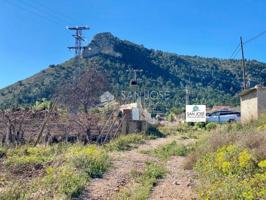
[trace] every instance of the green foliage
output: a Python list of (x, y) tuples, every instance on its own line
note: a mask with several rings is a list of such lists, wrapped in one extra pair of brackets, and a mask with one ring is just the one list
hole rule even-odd
[(49, 195), (47, 192), (47, 195), (52, 197), (54, 198), (58, 198), (63, 196), (68, 197), (73, 197), (78, 195), (84, 187), (87, 182), (88, 178), (88, 174), (81, 170), (79, 170), (75, 168), (68, 165), (63, 165), (65, 166), (53, 167), (48, 167), (46, 170), (46, 174), (40, 179), (42, 180), (38, 180), (35, 184), (38, 188), (40, 191), (40, 188), (44, 190), (49, 191)]
[(51, 106), (51, 102), (46, 100), (44, 97), (41, 101), (36, 101), (34, 105), (32, 107), (33, 110), (39, 110), (37, 111), (44, 110), (48, 110)]
[(148, 127), (147, 131), (144, 133), (150, 137), (155, 139), (156, 138), (166, 137), (164, 136), (166, 135), (157, 128), (153, 126), (149, 126), (151, 127)]
[(123, 200), (144, 200), (148, 199), (150, 193), (154, 185), (157, 183), (158, 179), (159, 179), (163, 178), (166, 173), (166, 169), (160, 165), (155, 163), (147, 163), (145, 167), (143, 172), (133, 171), (132, 172), (133, 177), (134, 179), (134, 183), (128, 187), (125, 188), (118, 194), (116, 199)]
[(157, 157), (160, 159), (165, 160), (169, 159), (172, 156), (185, 156), (189, 152), (191, 147), (183, 145), (178, 144), (176, 141), (170, 142), (172, 143), (162, 145), (153, 150), (146, 152), (147, 153)]
[(175, 114), (171, 112), (166, 116), (166, 120), (170, 122), (173, 122), (175, 119)]
[(207, 123), (205, 128), (207, 128), (205, 129), (209, 131), (214, 129), (217, 128), (217, 124), (213, 122), (208, 122), (210, 123)]
[(103, 149), (93, 145), (86, 147), (85, 147), (81, 145), (75, 145), (70, 147), (66, 155), (66, 158), (72, 162), (76, 168), (85, 172), (91, 177), (93, 178), (97, 177), (101, 177), (108, 167), (110, 163), (108, 157), (107, 153)]
[(7, 150), (7, 148), (1, 147), (0, 148), (0, 159), (6, 156)]
[(171, 108), (170, 112), (175, 114), (176, 115), (183, 113), (185, 110), (182, 108), (178, 107), (174, 107), (172, 108)]
[(22, 186), (14, 185), (13, 186), (5, 190), (0, 192), (0, 199), (3, 200), (26, 200), (26, 193), (25, 189)]
[[(141, 46), (135, 44), (120, 40), (112, 36), (103, 35), (96, 40), (91, 44), (91, 48), (96, 50), (90, 53), (88, 51), (82, 60), (76, 61), (74, 58), (59, 65), (53, 65), (42, 72), (35, 75), (30, 78), (1, 90), (0, 91), (0, 106), (5, 107), (19, 105), (29, 105), (43, 98), (49, 99), (68, 83), (76, 79), (80, 72), (90, 67), (97, 67), (98, 71), (107, 73), (111, 88), (111, 91), (120, 101), (122, 97), (121, 91), (130, 91), (129, 82), (132, 77), (127, 73), (125, 69), (135, 66), (139, 66), (144, 70), (140, 77), (143, 81), (141, 87), (148, 91), (156, 91), (157, 93), (167, 91), (167, 98), (164, 94), (162, 98), (153, 99), (149, 98), (147, 104), (151, 110), (157, 110), (165, 112), (174, 107), (182, 108), (185, 102), (185, 86), (191, 84), (190, 93), (191, 104), (206, 104), (209, 106), (225, 104), (231, 105), (235, 105), (239, 104), (239, 99), (236, 94), (240, 91), (241, 73), (241, 62), (237, 60), (224, 60), (212, 58), (205, 58), (194, 56), (184, 56), (147, 49)], [(248, 73), (251, 79), (256, 83), (266, 84), (265, 64), (255, 61), (248, 61), (247, 64)], [(179, 110), (173, 109), (172, 112), (178, 114)], [(110, 51), (102, 51), (107, 47)]]
[(122, 151), (129, 150), (135, 147), (135, 145), (139, 144), (144, 142), (145, 138), (146, 137), (142, 134), (131, 134), (127, 135), (123, 135), (113, 140), (109, 143), (105, 145), (105, 148), (110, 151)]
[(8, 149), (7, 153), (7, 157), (4, 161), (4, 164), (11, 168), (16, 169), (27, 167), (33, 167), (37, 165), (43, 165), (53, 160), (57, 152), (57, 146), (41, 146), (33, 147), (27, 146), (23, 146), (15, 149)]
[[(103, 148), (92, 145), (85, 146), (80, 144), (68, 145), (70, 144), (57, 144), (59, 145), (47, 146), (40, 146), (34, 147), (24, 146), (13, 149), (7, 149), (7, 156), (3, 161), (4, 164), (8, 173), (12, 175), (12, 179), (7, 176), (8, 180), (4, 180), (6, 182), (4, 189), (0, 191), (0, 199), (68, 199), (77, 196), (88, 182), (90, 178), (99, 177), (106, 171), (110, 164), (108, 155)], [(32, 169), (28, 173), (33, 175), (27, 179), (27, 181), (22, 183), (19, 179), (15, 179), (18, 168), (23, 170), (18, 171), (25, 173), (25, 167), (29, 167)], [(38, 165), (43, 167), (33, 168)]]
[(201, 184), (198, 189), (200, 194), (201, 198), (206, 199), (215, 199), (219, 196), (219, 199), (266, 199), (266, 191), (265, 187), (266, 183), (266, 160), (257, 161), (252, 154), (249, 149), (242, 149), (235, 145), (227, 145), (220, 148), (216, 151), (212, 153), (209, 153), (202, 157), (196, 164), (195, 169), (199, 176)]
[(196, 124), (195, 122), (195, 128), (200, 129), (206, 128), (205, 127), (205, 123), (201, 122), (197, 122)]

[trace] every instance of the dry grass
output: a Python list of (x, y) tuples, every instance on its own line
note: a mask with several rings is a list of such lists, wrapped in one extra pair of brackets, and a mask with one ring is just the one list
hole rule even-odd
[(260, 127), (266, 123), (266, 118), (264, 117), (257, 121), (253, 121), (248, 124), (243, 125), (239, 124), (230, 124), (218, 127), (214, 130), (210, 132), (212, 134), (205, 137), (202, 137), (196, 145), (195, 151), (191, 152), (187, 157), (184, 167), (186, 169), (192, 169), (197, 160), (208, 153), (213, 152), (222, 147), (229, 144), (235, 144), (241, 147), (250, 149), (253, 153), (257, 159), (266, 159), (266, 130), (261, 131), (258, 127)]

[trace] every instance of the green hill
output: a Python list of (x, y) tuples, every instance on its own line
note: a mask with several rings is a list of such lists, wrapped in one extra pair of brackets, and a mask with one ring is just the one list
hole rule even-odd
[[(137, 75), (140, 83), (139, 95), (146, 97), (146, 105), (153, 109), (163, 111), (174, 106), (184, 107), (185, 86), (190, 85), (190, 98), (192, 103), (203, 103), (210, 106), (214, 105), (225, 104), (234, 105), (238, 104), (238, 99), (237, 94), (241, 89), (242, 76), (241, 71), (241, 62), (237, 60), (206, 58), (195, 56), (186, 56), (174, 54), (146, 48), (128, 41), (121, 40), (110, 33), (99, 33), (93, 39), (84, 52), (83, 59), (73, 58), (61, 64), (55, 65), (51, 65), (45, 70), (27, 79), (18, 82), (12, 85), (0, 90), (0, 107), (30, 104), (40, 99), (45, 98), (49, 99), (68, 82), (73, 80), (84, 70), (89, 67), (95, 67), (100, 71), (106, 74), (111, 87), (111, 92), (122, 102), (126, 102), (130, 100), (129, 87), (129, 82), (134, 74), (127, 69), (142, 69), (143, 71)], [(258, 84), (262, 84), (266, 85), (266, 64), (255, 61), (247, 61), (249, 80), (252, 85)], [(97, 89), (97, 84), (94, 88)]]

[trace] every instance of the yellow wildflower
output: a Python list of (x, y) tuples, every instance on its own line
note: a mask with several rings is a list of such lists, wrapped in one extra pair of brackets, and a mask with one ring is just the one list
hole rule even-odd
[(263, 160), (259, 162), (258, 165), (260, 168), (266, 168), (266, 160)]
[(230, 170), (231, 165), (230, 162), (226, 162), (228, 161), (224, 162), (223, 162), (222, 166), (222, 170), (224, 173), (228, 173)]
[(246, 150), (242, 150), (244, 151), (240, 152), (238, 160), (239, 160), (239, 164), (241, 168), (243, 168), (247, 167), (252, 158), (251, 154)]

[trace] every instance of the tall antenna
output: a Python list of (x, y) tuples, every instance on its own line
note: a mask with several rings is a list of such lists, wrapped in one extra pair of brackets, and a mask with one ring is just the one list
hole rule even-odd
[(75, 46), (69, 47), (67, 47), (71, 50), (75, 50), (76, 57), (77, 56), (81, 56), (82, 50), (86, 48), (85, 46), (82, 46), (82, 42), (86, 41), (85, 40), (82, 34), (82, 31), (85, 30), (89, 30), (89, 27), (87, 26), (76, 26), (72, 27), (65, 27), (69, 30), (72, 30), (76, 32), (74, 33), (76, 34), (72, 35), (75, 39)]
[(245, 90), (247, 87), (246, 72), (246, 65), (244, 55), (243, 43), (242, 38), (241, 36), (240, 38), (241, 51), (242, 55), (242, 60), (243, 74), (243, 89)]

